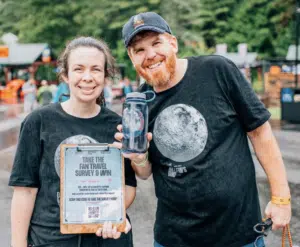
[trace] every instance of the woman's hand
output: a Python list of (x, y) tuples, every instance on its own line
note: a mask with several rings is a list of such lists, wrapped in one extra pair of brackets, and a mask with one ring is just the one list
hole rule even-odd
[[(118, 231), (116, 226), (113, 226), (111, 222), (105, 222), (103, 225), (103, 227), (98, 229), (96, 233), (96, 234), (98, 237), (102, 237), (103, 239), (110, 238), (116, 239), (120, 238), (120, 237), (122, 233)], [(124, 233), (127, 234), (131, 229), (131, 225), (128, 220), (127, 218), (126, 220), (126, 224)]]

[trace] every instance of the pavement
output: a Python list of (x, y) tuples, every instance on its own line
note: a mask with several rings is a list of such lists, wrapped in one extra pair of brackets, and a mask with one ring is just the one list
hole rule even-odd
[[(300, 148), (300, 133), (292, 130), (281, 130), (275, 129), (273, 132), (279, 144), (287, 170), (287, 174), (293, 197), (292, 205), (293, 215), (291, 223), (291, 227), (294, 245), (300, 245)], [(135, 201), (128, 211), (133, 224), (133, 233), (135, 246), (140, 247), (153, 247), (153, 230), (155, 215), (156, 203), (156, 199), (154, 191), (152, 178), (145, 181), (138, 179), (137, 194)], [(12, 196), (12, 189), (7, 186), (8, 179), (14, 156), (17, 147), (13, 145), (0, 150), (0, 201), (0, 210), (2, 213), (0, 217), (0, 232), (1, 246), (9, 246), (10, 232), (10, 220), (9, 216), (11, 196)], [(269, 199), (269, 188), (266, 175), (253, 154), (256, 170), (258, 187), (262, 211), (262, 213)], [(13, 133), (10, 137), (15, 139), (14, 135), (18, 136), (18, 128), (25, 115), (23, 114), (0, 123), (0, 133), (6, 133), (10, 129), (14, 129)], [(281, 247), (281, 231), (278, 231), (270, 233), (266, 240), (266, 246), (277, 247)], [(121, 107), (117, 106), (116, 111), (120, 113)]]

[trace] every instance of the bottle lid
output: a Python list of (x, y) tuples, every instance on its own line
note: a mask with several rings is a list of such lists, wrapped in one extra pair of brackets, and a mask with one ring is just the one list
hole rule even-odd
[(126, 95), (126, 99), (133, 98), (135, 98), (146, 99), (146, 95), (143, 93), (135, 92), (131, 92), (133, 93), (129, 93)]

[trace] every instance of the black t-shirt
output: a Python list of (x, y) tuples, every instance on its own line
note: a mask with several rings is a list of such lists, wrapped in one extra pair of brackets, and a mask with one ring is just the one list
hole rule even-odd
[[(188, 57), (188, 68), (182, 80), (172, 88), (156, 94), (156, 99), (149, 103), (149, 131), (153, 133), (153, 140), (150, 145), (149, 156), (152, 167), (156, 194), (158, 202), (154, 232), (156, 241), (166, 247), (176, 246), (181, 247), (239, 247), (251, 242), (255, 241), (256, 235), (253, 230), (253, 226), (261, 220), (254, 166), (248, 144), (247, 133), (259, 127), (269, 119), (270, 114), (256, 96), (249, 83), (231, 61), (219, 56)], [(144, 84), (139, 91), (154, 90), (148, 85)]]
[[(29, 237), (34, 243), (39, 244), (61, 240), (73, 237), (75, 235), (62, 235), (60, 232), (60, 213), (59, 200), (60, 182), (59, 171), (60, 145), (65, 143), (72, 144), (103, 143), (113, 143), (117, 125), (121, 122), (121, 117), (103, 106), (100, 113), (96, 116), (88, 119), (78, 118), (68, 114), (61, 108), (60, 102), (39, 108), (26, 117), (21, 126), (19, 141), (13, 166), (9, 182), (9, 186), (17, 186), (38, 188), (38, 193), (36, 198), (35, 205), (31, 220), (29, 232)], [(129, 186), (136, 187), (136, 181), (135, 174), (132, 168), (129, 160), (125, 160), (125, 184)]]

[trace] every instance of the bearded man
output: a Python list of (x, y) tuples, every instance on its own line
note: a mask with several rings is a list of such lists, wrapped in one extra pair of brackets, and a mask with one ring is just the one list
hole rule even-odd
[[(136, 15), (130, 18), (123, 28), (123, 39), (130, 58), (137, 71), (147, 82), (141, 86), (140, 91), (154, 90), (156, 94), (155, 100), (149, 103), (149, 142), (153, 137), (147, 154), (127, 154), (123, 155), (132, 160), (132, 166), (139, 178), (146, 179), (153, 173), (156, 195), (158, 200), (154, 233), (154, 247), (264, 247), (263, 238), (253, 231), (253, 226), (261, 221), (261, 215), (256, 182), (254, 165), (248, 143), (249, 137), (259, 161), (268, 176), (271, 192), (270, 201), (266, 208), (265, 215), (273, 220), (273, 229), (284, 227), (289, 223), (291, 215), (290, 192), (282, 157), (269, 123), (270, 114), (257, 97), (250, 85), (232, 61), (220, 56), (200, 56), (181, 59), (177, 57), (178, 49), (177, 40), (166, 21), (156, 13), (148, 12)], [(121, 132), (114, 135), (119, 142), (123, 136)]]

